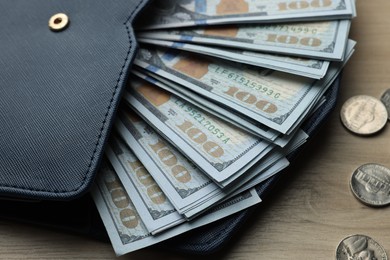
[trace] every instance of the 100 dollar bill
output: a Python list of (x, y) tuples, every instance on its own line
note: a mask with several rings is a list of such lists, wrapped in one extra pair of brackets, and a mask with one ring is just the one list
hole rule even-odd
[(274, 145), (224, 122), (202, 110), (196, 108), (189, 103), (145, 81), (141, 81), (136, 79), (132, 79), (130, 84), (128, 90), (124, 97), (128, 104), (136, 111), (145, 118), (145, 120), (189, 158), (201, 169), (219, 184), (226, 179), (239, 176), (259, 160), (272, 149)]
[(172, 30), (166, 31), (160, 30), (143, 32), (138, 34), (138, 38), (173, 41), (177, 42), (194, 43), (202, 45), (209, 45), (236, 48), (242, 50), (249, 50), (253, 51), (273, 53), (325, 60), (335, 60), (340, 61), (344, 56), (344, 52), (348, 37), (349, 30), (351, 21), (347, 20), (333, 21), (264, 25), (227, 25), (215, 27), (194, 28), (178, 30)]
[(190, 103), (194, 106), (211, 114), (252, 134), (264, 139), (278, 146), (283, 147), (291, 140), (291, 135), (282, 135), (278, 132), (254, 121), (248, 121), (248, 118), (244, 118), (234, 113), (229, 108), (220, 106), (203, 97), (198, 95), (190, 90), (182, 87), (178, 84), (174, 82), (144, 70), (143, 71), (137, 70), (132, 70), (132, 74), (157, 86)]
[(128, 146), (131, 147), (135, 154), (140, 160), (144, 166), (151, 174), (164, 192), (170, 199), (173, 204), (180, 214), (185, 214), (190, 209), (197, 208), (204, 203), (212, 199), (215, 203), (224, 198), (226, 194), (206, 175), (201, 171), (175, 148), (166, 141), (162, 136), (157, 133), (142, 119), (136, 115), (129, 109), (124, 109), (120, 115), (119, 120), (115, 123), (116, 129)]
[[(286, 162), (282, 159), (286, 153), (281, 150), (271, 153), (265, 158), (258, 162), (257, 165), (248, 170), (240, 180), (235, 182), (228, 188), (222, 189), (213, 183), (206, 175), (202, 173), (190, 162), (158, 134), (140, 118), (131, 111), (125, 112), (123, 110), (115, 124), (117, 132), (123, 137), (123, 141), (130, 147), (140, 161), (137, 170), (139, 171), (143, 170), (144, 175), (136, 174), (145, 180), (146, 173), (145, 168), (159, 185), (166, 196), (168, 197), (179, 213), (184, 215), (187, 219), (191, 219), (195, 216), (224, 199), (239, 188), (253, 179), (256, 184), (261, 181), (276, 173), (279, 168), (286, 166)], [(303, 143), (307, 136), (300, 134), (294, 137), (292, 143), (298, 145)], [(278, 168), (272, 167), (270, 170), (269, 167), (277, 161)], [(123, 152), (116, 152), (116, 154), (122, 154)], [(254, 184), (245, 189), (252, 188)], [(120, 171), (117, 175), (121, 176)]]
[(247, 208), (261, 202), (260, 198), (254, 189), (247, 191), (232, 198), (222, 204), (216, 206), (213, 210), (202, 216), (190, 222), (187, 222), (163, 232), (157, 236), (153, 236), (146, 228), (140, 215), (137, 211), (129, 195), (117, 175), (104, 164), (98, 175), (96, 182), (91, 192), (95, 203), (99, 212), (111, 241), (113, 247), (117, 256), (123, 255), (130, 252), (144, 248), (157, 243), (199, 227), (213, 222)]
[(324, 87), (323, 81), (319, 81), (286, 73), (240, 64), (233, 63), (218, 59), (171, 50), (163, 49), (154, 50), (148, 49), (141, 49), (135, 61), (136, 65), (160, 76), (164, 77), (190, 89), (200, 95), (208, 98), (219, 104), (228, 107), (237, 113), (256, 121), (283, 134), (289, 133), (294, 130), (293, 126), (297, 123), (313, 104)]
[(238, 49), (205, 46), (186, 43), (181, 43), (163, 40), (159, 40), (142, 38), (138, 38), (138, 41), (142, 43), (148, 44), (197, 53), (236, 62), (275, 70), (297, 75), (318, 79), (322, 78), (326, 73), (330, 63), (329, 61), (293, 57), (271, 54), (257, 52)]
[(144, 224), (150, 233), (155, 234), (159, 233), (167, 229), (177, 225), (185, 221), (185, 218), (180, 214), (177, 211), (170, 201), (168, 196), (164, 193), (158, 184), (139, 160), (126, 145), (123, 141), (115, 137), (110, 139), (110, 144), (106, 152), (107, 157), (119, 178), (124, 185), (125, 190), (131, 197), (135, 207), (142, 216)]
[(172, 28), (193, 26), (198, 25), (244, 23), (258, 23), (263, 22), (270, 23), (275, 22), (321, 20), (348, 19), (353, 18), (355, 10), (354, 2), (350, 0), (304, 0), (300, 1), (292, 0), (253, 0), (249, 1), (245, 0), (178, 0), (174, 1), (164, 1), (153, 6), (149, 11), (152, 15), (141, 21), (137, 26), (140, 29)]

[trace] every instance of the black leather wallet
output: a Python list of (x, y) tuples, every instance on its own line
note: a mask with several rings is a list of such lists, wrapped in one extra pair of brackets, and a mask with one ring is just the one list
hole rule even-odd
[[(136, 49), (136, 43), (132, 27), (132, 22), (147, 1), (143, 0), (118, 0), (113, 2), (100, 0), (85, 0), (81, 1), (67, 0), (50, 1), (44, 0), (18, 0), (14, 1), (1, 1), (0, 6), (1, 33), (0, 38), (0, 112), (0, 196), (5, 197), (40, 200), (70, 200), (81, 196), (89, 189), (101, 159), (103, 152)], [(67, 16), (68, 21), (61, 31), (55, 31), (49, 24), (50, 18), (62, 13)], [(53, 22), (61, 25), (62, 18)]]
[[(15, 0), (0, 2), (0, 184), (0, 197), (1, 217), (58, 228), (108, 240), (106, 232), (88, 192), (100, 163), (103, 153), (136, 50), (136, 43), (133, 32), (132, 23), (148, 1), (144, 0), (118, 0), (114, 1), (94, 0), (77, 1), (73, 0)], [(225, 244), (253, 212), (253, 208), (238, 213), (227, 218), (156, 245), (161, 248), (200, 254), (211, 253)], [(327, 92), (327, 101), (301, 126), (311, 138), (335, 106), (338, 88), (338, 80)], [(283, 171), (258, 186), (257, 190), (263, 200), (282, 175)], [(291, 162), (296, 159), (297, 151), (289, 155)], [(61, 28), (52, 28), (53, 23)]]

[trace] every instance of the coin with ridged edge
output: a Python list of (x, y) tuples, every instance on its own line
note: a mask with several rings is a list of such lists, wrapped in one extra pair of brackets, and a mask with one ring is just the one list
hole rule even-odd
[(382, 102), (385, 106), (387, 110), (388, 114), (388, 118), (390, 121), (390, 89), (387, 89), (383, 94), (381, 97), (381, 100)]
[(380, 207), (385, 206), (390, 204), (390, 169), (382, 165), (373, 163), (368, 163), (370, 164), (365, 164), (356, 169), (353, 173), (350, 182), (350, 186), (353, 193), (358, 200), (367, 205), (375, 207)]
[(357, 235), (352, 235), (345, 238), (340, 242), (336, 250), (336, 260), (346, 260), (363, 259), (388, 260), (388, 257), (383, 247), (370, 237), (365, 235), (355, 234)]
[(388, 118), (388, 114), (385, 105), (381, 101), (376, 98), (370, 96), (364, 95), (359, 95), (351, 98), (346, 101), (342, 107), (340, 113), (341, 120), (343, 124), (347, 129), (356, 134), (363, 135), (371, 135), (376, 133), (383, 129), (387, 122)]

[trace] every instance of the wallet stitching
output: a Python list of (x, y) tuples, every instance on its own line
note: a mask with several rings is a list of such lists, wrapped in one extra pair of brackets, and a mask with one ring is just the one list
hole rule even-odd
[(90, 174), (91, 167), (95, 158), (98, 147), (101, 141), (103, 131), (106, 128), (107, 118), (112, 107), (112, 103), (114, 102), (115, 98), (114, 98), (117, 93), (118, 88), (127, 63), (128, 63), (130, 53), (131, 53), (134, 48), (133, 41), (131, 36), (132, 36), (129, 24), (132, 17), (139, 11), (139, 7), (144, 3), (144, 0), (141, 0), (136, 6), (123, 24), (125, 26), (129, 41), (129, 47), (125, 59), (118, 77), (117, 82), (113, 90), (111, 98), (104, 117), (101, 128), (100, 127), (100, 132), (97, 138), (95, 147), (91, 157), (90, 161), (83, 179), (80, 185), (76, 188), (72, 190), (56, 190), (34, 189), (12, 185), (1, 185), (0, 187), (7, 188), (13, 188), (21, 190), (29, 191), (34, 192), (48, 192), (56, 194), (75, 192), (79, 190), (84, 185), (87, 178)]

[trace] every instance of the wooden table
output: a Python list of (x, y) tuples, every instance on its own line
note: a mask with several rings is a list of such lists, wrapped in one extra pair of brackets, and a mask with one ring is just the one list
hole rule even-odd
[[(216, 255), (202, 258), (207, 259), (219, 258), (238, 259), (334, 259), (336, 246), (347, 235), (358, 233), (369, 235), (380, 243), (390, 252), (390, 208), (371, 209), (357, 201), (352, 194), (349, 187), (349, 180), (353, 171), (362, 164), (374, 162), (390, 167), (390, 125), (376, 136), (362, 137), (350, 134), (341, 124), (339, 118), (340, 107), (347, 98), (359, 94), (366, 94), (379, 98), (386, 89), (390, 87), (390, 1), (386, 0), (365, 1), (357, 2), (358, 17), (353, 20), (350, 37), (358, 42), (356, 52), (344, 70), (338, 105), (330, 119), (312, 144), (301, 157), (301, 163), (294, 166), (291, 174), (268, 201), (264, 203), (262, 207), (228, 247)], [(0, 259), (116, 259), (111, 245), (83, 237), (7, 221), (0, 221)], [(154, 259), (162, 257), (166, 259), (187, 259), (191, 257), (155, 251), (150, 249), (144, 249), (123, 257), (123, 259)]]

